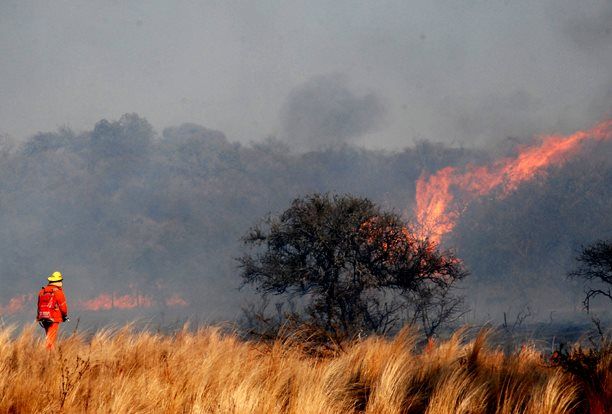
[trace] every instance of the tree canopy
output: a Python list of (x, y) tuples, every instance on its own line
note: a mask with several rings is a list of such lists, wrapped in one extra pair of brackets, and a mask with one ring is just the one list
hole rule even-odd
[(289, 208), (277, 216), (269, 216), (247, 233), (243, 239), (250, 248), (239, 260), (244, 283), (254, 285), (259, 293), (268, 294), (286, 294), (289, 298), (299, 296), (305, 300), (305, 313), (309, 321), (334, 334), (351, 335), (361, 332), (378, 332), (390, 329), (407, 315), (408, 309), (412, 304), (412, 317), (423, 320), (422, 312), (431, 312), (431, 308), (420, 306), (415, 298), (428, 300), (430, 304), (448, 293), (453, 284), (467, 275), (459, 260), (451, 252), (440, 252), (435, 244), (428, 240), (416, 237), (398, 215), (383, 211), (368, 199), (349, 195), (335, 196), (315, 194), (295, 199)]

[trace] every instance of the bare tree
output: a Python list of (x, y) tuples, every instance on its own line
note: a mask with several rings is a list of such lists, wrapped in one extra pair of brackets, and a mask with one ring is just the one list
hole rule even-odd
[(569, 273), (569, 277), (578, 278), (588, 282), (585, 292), (585, 297), (583, 301), (584, 306), (588, 313), (590, 309), (590, 304), (592, 299), (598, 296), (602, 296), (612, 300), (612, 243), (609, 241), (598, 241), (591, 245), (583, 248), (580, 254), (576, 259), (579, 263), (577, 269)]
[(411, 324), (420, 324), (424, 335), (428, 338), (433, 337), (443, 325), (451, 323), (456, 321), (465, 314), (468, 310), (464, 305), (464, 300), (462, 296), (453, 295), (453, 285), (446, 286), (426, 286), (415, 292), (405, 292), (406, 301), (405, 305), (408, 318)]

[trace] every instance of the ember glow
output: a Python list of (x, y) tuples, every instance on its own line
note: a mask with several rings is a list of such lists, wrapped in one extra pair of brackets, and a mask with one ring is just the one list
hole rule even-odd
[(589, 139), (600, 140), (612, 139), (612, 120), (607, 120), (589, 130), (577, 132), (569, 136), (551, 135), (542, 137), (540, 146), (523, 148), (516, 157), (500, 159), (489, 166), (479, 166), (469, 165), (464, 168), (447, 167), (430, 176), (421, 175), (416, 184), (416, 203), (415, 214), (422, 232), (432, 240), (439, 243), (441, 237), (453, 230), (459, 216), (469, 203), (478, 197), (488, 194), (496, 190), (502, 198), (515, 190), (521, 183), (531, 179), (550, 165), (561, 165), (571, 155), (579, 151), (581, 142)]
[(166, 306), (171, 307), (184, 307), (188, 306), (188, 302), (178, 294), (176, 293), (174, 294), (173, 294), (169, 297), (165, 299), (165, 302)]
[[(26, 295), (25, 294), (16, 296), (10, 299), (6, 305), (0, 305), (0, 316), (5, 315), (10, 315), (18, 313), (23, 311), (28, 306), (32, 306), (31, 304), (34, 300), (34, 295), (30, 294)], [(33, 309), (32, 312), (33, 313), (35, 309)]]
[[(152, 296), (141, 294), (120, 294), (114, 293), (103, 293), (94, 298), (87, 300), (82, 300), (77, 303), (80, 309), (92, 311), (99, 311), (115, 309), (125, 309), (150, 308), (159, 304), (155, 302)], [(161, 301), (168, 307), (183, 307), (188, 306), (188, 301), (182, 298), (179, 294), (175, 293)]]
[[(103, 293), (91, 299), (85, 300), (77, 300), (75, 309), (94, 311), (101, 311), (115, 309), (126, 309), (149, 308), (159, 305), (164, 305), (170, 308), (176, 308), (189, 306), (189, 302), (176, 292), (155, 302), (152, 296), (138, 293), (132, 294), (119, 294), (115, 292), (111, 293)], [(0, 304), (0, 316), (9, 315), (13, 315), (25, 312), (30, 308), (34, 312), (36, 305), (36, 297), (32, 294), (22, 294), (9, 299), (5, 305)], [(71, 304), (69, 299), (69, 306)]]
[(83, 301), (79, 301), (79, 306), (81, 309), (94, 311), (116, 309), (123, 309), (146, 308), (153, 306), (153, 301), (151, 297), (146, 295), (138, 294), (131, 295), (127, 294), (122, 295), (114, 293), (103, 293), (94, 298)]

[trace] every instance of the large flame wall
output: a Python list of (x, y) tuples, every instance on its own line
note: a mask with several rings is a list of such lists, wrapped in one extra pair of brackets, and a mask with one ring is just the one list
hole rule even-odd
[(607, 120), (586, 131), (579, 131), (568, 136), (552, 135), (542, 137), (540, 145), (521, 149), (516, 157), (500, 159), (487, 166), (469, 165), (462, 169), (454, 167), (446, 167), (431, 175), (421, 175), (416, 184), (416, 202), (415, 215), (422, 232), (431, 239), (438, 242), (446, 234), (452, 231), (463, 209), (476, 198), (494, 192), (500, 197), (506, 196), (523, 182), (531, 179), (551, 165), (560, 165), (570, 156), (580, 150), (580, 144), (589, 139), (604, 140), (612, 138), (612, 120)]

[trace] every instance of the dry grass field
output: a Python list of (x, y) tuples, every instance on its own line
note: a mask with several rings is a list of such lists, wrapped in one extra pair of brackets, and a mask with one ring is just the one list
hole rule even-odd
[(9, 327), (0, 328), (0, 412), (5, 413), (391, 413), (534, 413), (604, 413), (606, 400), (612, 396), (612, 354), (610, 347), (593, 355), (576, 349), (552, 362), (530, 346), (524, 346), (510, 356), (487, 345), (487, 335), (482, 333), (473, 341), (464, 341), (460, 331), (447, 341), (416, 348), (416, 337), (405, 329), (394, 338), (373, 337), (347, 344), (333, 352), (315, 354), (303, 346), (302, 337), (269, 343), (245, 341), (218, 328), (207, 328), (193, 332), (186, 329), (170, 335), (134, 331), (129, 328), (99, 331), (86, 339), (79, 334), (65, 337), (54, 352), (46, 352), (43, 348), (40, 329), (32, 325), (19, 334)]

